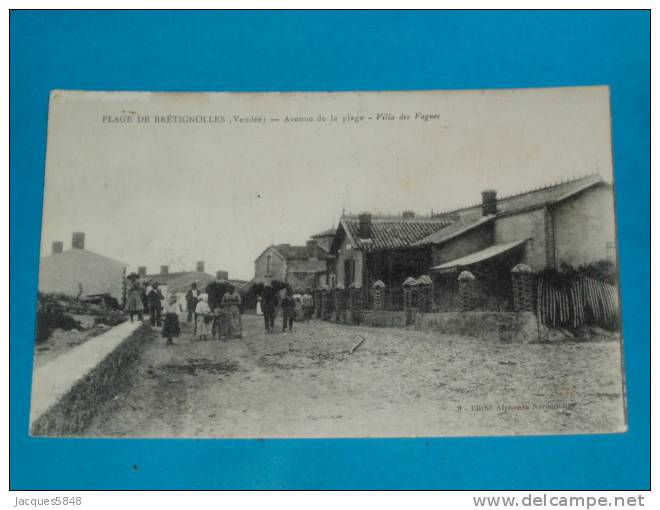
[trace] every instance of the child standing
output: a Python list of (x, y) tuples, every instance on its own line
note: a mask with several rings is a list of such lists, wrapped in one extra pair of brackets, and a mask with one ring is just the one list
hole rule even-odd
[(183, 310), (175, 294), (169, 294), (165, 310), (165, 318), (162, 333), (163, 337), (167, 338), (166, 345), (173, 345), (174, 343), (172, 339), (178, 337), (180, 334), (180, 328), (178, 316), (178, 313), (183, 311)]
[(206, 340), (209, 330), (209, 325), (207, 321), (207, 317), (211, 311), (208, 302), (208, 294), (203, 293), (199, 295), (195, 311), (196, 319), (196, 332), (198, 340)]

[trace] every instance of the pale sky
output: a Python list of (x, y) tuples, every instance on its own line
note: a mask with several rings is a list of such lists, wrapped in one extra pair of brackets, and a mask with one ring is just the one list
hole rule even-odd
[[(576, 88), (376, 93), (214, 94), (56, 92), (51, 95), (42, 235), (42, 256), (50, 253), (51, 241), (60, 240), (70, 249), (72, 231), (85, 231), (87, 249), (129, 263), (131, 271), (143, 264), (153, 273), (164, 263), (173, 271), (193, 269), (197, 260), (205, 260), (207, 273), (228, 269), (231, 278), (250, 279), (254, 273), (254, 260), (270, 243), (304, 244), (310, 235), (337, 225), (342, 209), (397, 214), (409, 209), (421, 215), (479, 202), (481, 189), (495, 188), (501, 196), (595, 171), (612, 182), (609, 93), (606, 87)], [(156, 114), (225, 116), (225, 123), (153, 123)], [(326, 122), (283, 123), (285, 116), (326, 117)], [(229, 122), (233, 115), (265, 117), (267, 123)], [(368, 120), (388, 111), (397, 119), (401, 113), (411, 114), (411, 120)], [(125, 112), (133, 123), (103, 122), (103, 116), (118, 116)], [(364, 121), (341, 123), (345, 115), (364, 115)], [(427, 121), (414, 119), (416, 111), (437, 116)], [(136, 115), (151, 116), (151, 123), (135, 123)]]

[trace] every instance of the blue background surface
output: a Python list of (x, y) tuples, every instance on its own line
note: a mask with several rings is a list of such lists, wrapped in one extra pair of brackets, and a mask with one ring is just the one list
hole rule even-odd
[[(649, 371), (650, 237), (650, 15), (646, 12), (386, 12), (326, 13), (304, 12), (11, 12), (10, 21), (10, 149), (10, 258), (11, 262), (10, 361), (11, 489), (330, 488), (641, 489), (650, 487)], [(589, 436), (344, 440), (93, 440), (29, 438), (28, 422), (49, 90), (56, 89), (187, 91), (305, 91), (529, 87), (608, 84), (611, 91), (629, 417), (629, 430), (626, 434)]]

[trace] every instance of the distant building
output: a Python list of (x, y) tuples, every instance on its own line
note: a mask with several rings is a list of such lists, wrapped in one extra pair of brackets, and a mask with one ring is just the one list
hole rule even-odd
[(329, 252), (335, 236), (336, 228), (333, 227), (329, 229), (310, 236), (312, 240), (315, 240), (321, 248), (322, 248), (327, 252)]
[(254, 283), (266, 283), (273, 279), (289, 283), (294, 288), (314, 288), (318, 286), (327, 284), (327, 250), (320, 246), (316, 240), (312, 239), (304, 246), (294, 246), (287, 244), (271, 245), (263, 251), (255, 261), (255, 272)]
[[(195, 271), (191, 271), (169, 272), (169, 266), (163, 264), (160, 268), (160, 272), (156, 274), (147, 274), (145, 266), (138, 268), (138, 274), (142, 282), (157, 282), (164, 297), (174, 293), (177, 297), (177, 301), (185, 312), (187, 309), (185, 295), (190, 288), (192, 283), (196, 283), (198, 290), (203, 291), (208, 284), (216, 280), (214, 276), (209, 274), (204, 271), (204, 261), (197, 262)], [(221, 276), (225, 276), (227, 272), (220, 272)]]
[(395, 217), (377, 217), (365, 212), (358, 217), (342, 216), (330, 252), (330, 276), (345, 287), (353, 283), (362, 286), (369, 286), (380, 279), (389, 287), (399, 287), (408, 276), (416, 277), (429, 273), (437, 279), (440, 275), (468, 269), (508, 278), (508, 271), (517, 263), (524, 262), (535, 271), (558, 268), (564, 263), (574, 267), (601, 260), (615, 261), (615, 230), (613, 188), (597, 174), (498, 199), (496, 190), (483, 191), (481, 203), (436, 215), (420, 217), (411, 212)]
[(89, 296), (108, 294), (121, 303), (124, 296), (124, 281), (127, 264), (90, 251), (85, 249), (85, 234), (81, 232), (73, 232), (72, 249), (64, 251), (62, 241), (56, 241), (52, 243), (52, 251), (50, 255), (41, 258), (38, 287), (40, 292), (49, 293), (59, 293), (82, 298)]

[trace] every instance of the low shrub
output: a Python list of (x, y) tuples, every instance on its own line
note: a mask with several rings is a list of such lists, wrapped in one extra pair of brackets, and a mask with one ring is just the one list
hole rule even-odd
[(41, 344), (47, 340), (55, 329), (71, 330), (75, 328), (80, 328), (80, 322), (75, 320), (68, 314), (63, 312), (61, 308), (55, 305), (43, 304), (39, 304), (37, 309), (36, 328), (36, 343)]

